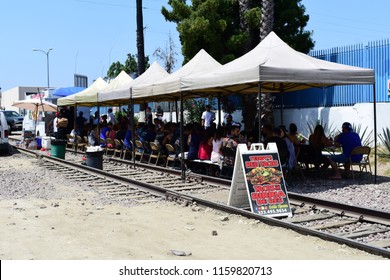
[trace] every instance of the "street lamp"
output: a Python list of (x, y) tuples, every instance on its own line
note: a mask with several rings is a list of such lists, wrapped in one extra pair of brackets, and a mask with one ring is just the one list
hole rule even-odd
[(45, 54), (47, 58), (47, 82), (48, 92), (50, 89), (49, 74), (49, 54), (51, 50), (54, 50), (51, 48), (46, 51), (46, 52), (40, 49), (33, 49), (33, 51), (37, 51), (41, 52)]

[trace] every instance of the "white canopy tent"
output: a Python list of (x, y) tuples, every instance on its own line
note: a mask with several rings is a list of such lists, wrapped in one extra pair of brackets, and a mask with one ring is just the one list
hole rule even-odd
[[(151, 66), (141, 75), (135, 79), (120, 86), (112, 90), (105, 91), (98, 95), (98, 100), (99, 104), (116, 105), (122, 105), (129, 102), (133, 93), (134, 87), (143, 87), (148, 88), (155, 82), (157, 82), (167, 77), (170, 74), (164, 70), (157, 62), (153, 62)], [(150, 91), (145, 90), (145, 94), (150, 95)]]
[(114, 90), (119, 90), (124, 87), (132, 84), (134, 80), (124, 71), (122, 70), (118, 76), (114, 79), (102, 90), (98, 92), (98, 97), (97, 97), (99, 105), (106, 102), (107, 104), (111, 100), (112, 96), (112, 92), (116, 91)]
[[(337, 85), (364, 84), (373, 84), (374, 134), (375, 156), (375, 183), (377, 170), (376, 149), (377, 151), (376, 110), (375, 75), (374, 70), (335, 63), (317, 59), (294, 50), (285, 43), (272, 31), (268, 36), (257, 45), (253, 50), (231, 62), (220, 67), (215, 70), (201, 74), (184, 77), (181, 81), (181, 89), (185, 95), (192, 95), (197, 92), (205, 92), (225, 94), (236, 93), (243, 94), (258, 93), (259, 101), (262, 91), (267, 93), (274, 92), (286, 92), (300, 90), (313, 87), (327, 87)], [(260, 134), (261, 128), (261, 118), (258, 122)], [(261, 104), (259, 104), (258, 110), (261, 117)]]
[(253, 50), (231, 62), (224, 65), (216, 70), (194, 75), (183, 77), (181, 81), (181, 91), (192, 91), (233, 92), (242, 94), (249, 93), (258, 93), (260, 83), (262, 92), (285, 92), (299, 90), (312, 87), (319, 87), (336, 85), (359, 84), (371, 84), (375, 83), (375, 75), (374, 70), (334, 63), (314, 58), (294, 50), (285, 43), (272, 31), (267, 37), (256, 46)]
[[(153, 99), (158, 100), (160, 96), (164, 95), (164, 100), (173, 99), (177, 99), (177, 93), (180, 93), (181, 89), (181, 79), (189, 75), (194, 74), (205, 73), (203, 72), (214, 70), (222, 66), (212, 57), (204, 50), (202, 49), (188, 62), (182, 67), (176, 71), (165, 78), (159, 81), (155, 81), (149, 85), (141, 84), (133, 86), (133, 96), (134, 100), (146, 98), (149, 100)], [(169, 94), (175, 94), (176, 92), (176, 98), (169, 98)]]
[(74, 105), (81, 106), (95, 106), (97, 103), (97, 98), (98, 92), (103, 90), (103, 89), (107, 87), (108, 84), (100, 77), (94, 81), (94, 83), (84, 90), (80, 92), (63, 98), (59, 98), (57, 101), (57, 105), (60, 106), (76, 106)]

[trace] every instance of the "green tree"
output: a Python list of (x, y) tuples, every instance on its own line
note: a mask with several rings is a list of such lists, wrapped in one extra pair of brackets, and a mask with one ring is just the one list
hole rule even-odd
[[(167, 20), (176, 23), (182, 45), (182, 53), (184, 57), (184, 63), (190, 60), (199, 50), (203, 48), (220, 63), (225, 63), (233, 60), (241, 56), (254, 47), (260, 42), (260, 23), (265, 14), (268, 16), (262, 28), (268, 32), (273, 29), (284, 41), (296, 50), (306, 53), (315, 46), (310, 31), (304, 31), (310, 16), (305, 15), (305, 7), (301, 4), (301, 0), (275, 0), (271, 1), (263, 0), (193, 0), (191, 5), (187, 4), (185, 0), (171, 0), (167, 2), (171, 8), (162, 7), (162, 13)], [(256, 104), (253, 100), (249, 102), (252, 106), (247, 108), (247, 113), (244, 117), (246, 129), (251, 129), (254, 124), (256, 110), (252, 110)], [(244, 107), (248, 103), (243, 100)], [(270, 14), (273, 8), (273, 16)], [(273, 18), (273, 27), (271, 23)]]
[[(124, 64), (118, 61), (114, 63), (112, 63), (107, 72), (107, 78), (113, 79), (113, 78), (117, 77), (122, 70), (124, 70), (127, 74), (132, 75), (137, 73), (138, 69), (137, 56), (132, 54), (127, 54), (127, 58)], [(149, 68), (149, 56), (145, 57), (146, 68)]]
[(202, 114), (205, 110), (206, 105), (208, 104), (212, 106), (213, 108), (214, 104), (214, 98), (199, 98), (195, 99), (188, 99), (183, 102), (183, 106), (185, 111), (186, 111), (185, 120), (186, 123), (201, 123), (201, 118)]

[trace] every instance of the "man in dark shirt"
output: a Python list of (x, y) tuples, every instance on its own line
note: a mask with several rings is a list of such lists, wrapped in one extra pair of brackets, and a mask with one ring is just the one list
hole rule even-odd
[(274, 142), (277, 146), (280, 160), (281, 161), (281, 165), (285, 165), (289, 157), (289, 155), (288, 148), (286, 143), (281, 137), (281, 133), (280, 128), (277, 127), (272, 130), (272, 135), (266, 138), (265, 139), (264, 144), (265, 148), (267, 147), (268, 143)]
[[(352, 150), (356, 147), (362, 145), (360, 137), (357, 133), (353, 132), (352, 125), (348, 122), (344, 122), (342, 126), (342, 133), (336, 136), (334, 140), (334, 145), (337, 147), (342, 147), (343, 153), (329, 157), (329, 162), (334, 172), (334, 176), (330, 177), (330, 179), (341, 179), (342, 177), (338, 168), (337, 163), (343, 163), (345, 168), (345, 172), (348, 173), (350, 167), (349, 162), (350, 155)], [(362, 159), (362, 155), (355, 155), (350, 159), (354, 162), (360, 162)]]

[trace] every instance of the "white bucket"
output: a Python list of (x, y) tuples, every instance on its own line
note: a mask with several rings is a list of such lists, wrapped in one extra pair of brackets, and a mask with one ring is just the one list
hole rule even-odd
[(56, 138), (52, 137), (42, 137), (42, 147), (46, 149), (46, 150), (51, 148), (51, 142), (52, 138), (53, 140)]

